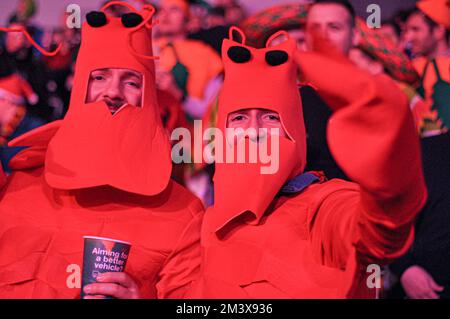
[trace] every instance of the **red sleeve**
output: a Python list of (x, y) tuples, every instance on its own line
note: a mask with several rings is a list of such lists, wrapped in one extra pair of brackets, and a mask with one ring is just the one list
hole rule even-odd
[[(405, 252), (411, 243), (414, 219), (426, 201), (427, 193), (422, 170), (419, 139), (408, 104), (407, 98), (392, 80), (385, 76), (375, 77), (341, 59), (333, 59), (314, 53), (299, 53), (296, 58), (304, 77), (318, 88), (319, 93), (335, 112), (329, 121), (327, 132), (329, 147), (337, 162), (350, 179), (357, 183), (360, 189), (352, 195), (335, 193), (325, 200), (324, 204), (318, 212), (319, 219), (329, 224), (331, 220), (338, 224), (326, 226), (327, 231), (340, 230), (334, 233), (336, 237), (347, 228), (347, 233), (351, 232), (352, 236), (347, 235), (343, 237), (353, 241), (360, 258), (383, 260), (394, 258)], [(344, 218), (337, 218), (339, 213)]]
[(192, 283), (196, 280), (199, 275), (201, 259), (200, 236), (201, 224), (203, 216), (203, 205), (197, 200), (191, 209), (193, 211), (194, 217), (184, 230), (176, 246), (167, 259), (159, 275), (159, 280), (156, 286), (158, 293), (157, 295), (158, 299), (177, 299), (184, 298), (191, 288)]

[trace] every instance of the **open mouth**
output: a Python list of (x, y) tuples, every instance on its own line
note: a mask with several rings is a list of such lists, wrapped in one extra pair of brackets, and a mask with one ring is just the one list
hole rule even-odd
[(121, 101), (117, 101), (105, 100), (106, 105), (107, 103), (108, 108), (111, 113), (111, 114), (115, 114), (125, 103)]

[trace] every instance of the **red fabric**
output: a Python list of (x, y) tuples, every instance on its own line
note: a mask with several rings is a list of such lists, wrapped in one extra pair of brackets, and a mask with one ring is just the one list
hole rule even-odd
[[(152, 49), (151, 32), (147, 27), (155, 10), (150, 6), (145, 6), (141, 14), (145, 21), (135, 28), (124, 28), (120, 18), (108, 17), (108, 22), (104, 27), (94, 28), (85, 23), (82, 30), (82, 42), (78, 55), (69, 110), (60, 128), (48, 147), (45, 176), (47, 181), (52, 187), (62, 189), (74, 189), (107, 185), (127, 191), (144, 195), (154, 195), (164, 190), (169, 181), (171, 170), (170, 147), (167, 135), (161, 122), (155, 86), (154, 63), (152, 59)], [(86, 103), (88, 80), (92, 71), (105, 68), (114, 68), (131, 69), (143, 75), (143, 98), (142, 107), (127, 105), (112, 115), (104, 102)]]
[[(398, 89), (394, 82), (386, 77), (375, 78), (337, 57), (332, 59), (315, 53), (297, 53), (295, 58), (305, 79), (314, 84), (335, 111), (328, 124), (328, 142), (335, 158), (343, 169), (356, 183), (351, 183), (336, 179), (312, 185), (294, 196), (275, 198), (257, 224), (244, 213), (217, 227), (216, 220), (230, 213), (213, 207), (207, 211), (202, 228), (203, 261), (201, 278), (192, 295), (209, 298), (375, 298), (377, 289), (370, 289), (366, 283), (371, 274), (366, 267), (372, 263), (382, 265), (406, 252), (412, 243), (414, 218), (426, 201), (427, 194), (422, 172), (418, 138), (406, 98)], [(245, 202), (249, 193), (260, 191), (258, 181), (244, 193), (235, 195), (237, 201)], [(271, 82), (273, 75), (260, 73), (263, 82)], [(252, 77), (248, 78), (242, 72), (241, 84), (255, 81)], [(215, 194), (228, 193), (228, 189), (221, 188), (216, 183)], [(220, 103), (221, 113), (230, 112), (229, 105)], [(240, 94), (255, 96), (256, 92), (239, 91)], [(274, 84), (272, 94), (283, 93)], [(229, 184), (238, 186), (241, 180), (236, 178)], [(224, 87), (230, 78), (226, 72)], [(264, 87), (258, 93), (270, 88)]]
[(9, 142), (8, 147), (22, 146), (26, 146), (26, 148), (15, 155), (9, 162), (9, 167), (13, 170), (21, 170), (39, 167), (44, 165), (47, 148), (50, 141), (54, 136), (61, 125), (61, 121), (54, 121), (24, 134)]
[(66, 283), (72, 273), (66, 271), (71, 264), (82, 266), (84, 236), (95, 236), (111, 238), (130, 242), (132, 246), (125, 271), (136, 280), (143, 298), (182, 298), (198, 272), (200, 260), (199, 240), (202, 206), (198, 199), (174, 182), (170, 182), (165, 191), (158, 195), (151, 197), (128, 193), (108, 187), (69, 191), (56, 190), (48, 186), (44, 179), (42, 167), (34, 169), (14, 172), (0, 196), (0, 298), (80, 298), (80, 288), (69, 288)]

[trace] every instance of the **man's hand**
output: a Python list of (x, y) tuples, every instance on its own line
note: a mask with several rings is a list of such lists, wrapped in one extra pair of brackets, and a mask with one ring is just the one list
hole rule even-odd
[(415, 265), (410, 267), (405, 271), (401, 277), (400, 281), (408, 297), (412, 299), (439, 299), (439, 295), (436, 293), (443, 291), (444, 287), (438, 285), (427, 271), (419, 266)]
[(108, 273), (103, 273), (97, 277), (97, 283), (90, 284), (84, 287), (84, 291), (87, 295), (83, 299), (101, 299), (106, 296), (110, 296), (117, 299), (140, 299), (140, 295), (138, 286), (135, 282), (128, 274), (121, 272), (110, 272)]

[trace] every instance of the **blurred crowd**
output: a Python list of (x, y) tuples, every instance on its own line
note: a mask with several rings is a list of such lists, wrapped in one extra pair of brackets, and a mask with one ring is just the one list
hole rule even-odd
[[(400, 11), (388, 20), (383, 20), (380, 29), (369, 29), (365, 23), (365, 17), (357, 18), (354, 23), (346, 21), (346, 12), (308, 12), (308, 6), (303, 4), (274, 7), (250, 17), (238, 0), (193, 1), (177, 0), (162, 0), (157, 5), (156, 24), (153, 31), (154, 55), (161, 57), (155, 62), (158, 94), (162, 120), (169, 132), (178, 127), (192, 128), (195, 120), (213, 123), (219, 94), (223, 79), (223, 69), (220, 56), (222, 40), (228, 36), (230, 26), (238, 25), (255, 35), (247, 40), (255, 46), (263, 46), (270, 34), (283, 28), (296, 39), (300, 50), (311, 50), (314, 46), (307, 34), (314, 29), (321, 30), (338, 49), (358, 66), (374, 75), (385, 74), (393, 78), (408, 98), (418, 131), (422, 139), (424, 168), (430, 197), (429, 202), (418, 220), (416, 241), (412, 250), (385, 271), (385, 297), (406, 296), (410, 298), (435, 297), (445, 286), (450, 288), (450, 188), (450, 140), (448, 130), (450, 122), (450, 13), (435, 4), (446, 1), (435, 1), (434, 7), (418, 6)], [(12, 139), (43, 124), (63, 118), (68, 109), (74, 68), (81, 37), (79, 28), (69, 29), (66, 24), (68, 13), (62, 12), (59, 27), (43, 29), (34, 18), (39, 7), (35, 0), (17, 0), (17, 7), (3, 26), (11, 28), (24, 27), (35, 41), (50, 51), (61, 44), (61, 49), (55, 57), (46, 57), (33, 47), (24, 33), (14, 32), (0, 33), (0, 142), (3, 146)], [(308, 135), (308, 169), (325, 171), (328, 178), (347, 178), (333, 161), (326, 144), (325, 128), (330, 112), (311, 87), (300, 80), (299, 84), (303, 86), (302, 96), (306, 122), (311, 118)], [(180, 164), (174, 166), (173, 177), (201, 198), (206, 206), (212, 205), (212, 184), (213, 166)], [(0, 156), (5, 168), (11, 155), (6, 147), (0, 149)], [(119, 16), (124, 13), (123, 8), (112, 7), (109, 13)]]

